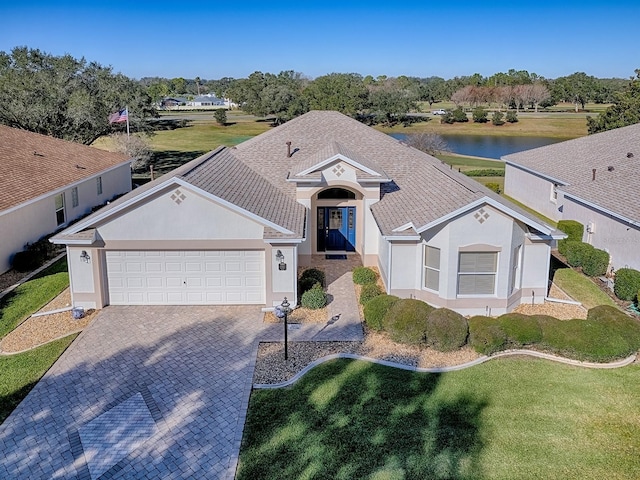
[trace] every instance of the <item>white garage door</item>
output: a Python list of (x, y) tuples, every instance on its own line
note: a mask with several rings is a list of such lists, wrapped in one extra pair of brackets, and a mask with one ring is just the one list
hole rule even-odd
[(113, 305), (181, 305), (208, 304), (265, 304), (265, 282), (264, 251), (106, 251), (106, 257), (108, 280), (109, 303)]

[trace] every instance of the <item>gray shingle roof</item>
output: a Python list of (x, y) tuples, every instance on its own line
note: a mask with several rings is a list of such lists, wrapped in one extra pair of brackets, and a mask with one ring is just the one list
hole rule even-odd
[[(491, 191), (436, 159), (389, 136), (340, 113), (331, 111), (312, 111), (235, 147), (234, 155), (261, 174), (282, 191), (295, 198), (295, 183), (286, 180), (320, 161), (322, 155), (340, 153), (390, 178), (392, 182), (382, 185), (383, 195), (381, 201), (373, 205), (371, 209), (383, 235), (401, 235), (393, 229), (411, 222), (418, 228), (459, 209), (485, 196), (493, 197)], [(497, 202), (517, 211), (530, 220), (539, 224), (539, 220), (500, 197), (495, 195)], [(287, 141), (291, 141), (292, 157), (287, 158)]]
[[(505, 156), (503, 158), (507, 163), (514, 164), (539, 173), (551, 179), (558, 180), (563, 184), (559, 189), (609, 211), (635, 221), (640, 221), (640, 197), (638, 193), (640, 162), (640, 124), (633, 125)], [(595, 181), (593, 179), (593, 169), (596, 169)]]

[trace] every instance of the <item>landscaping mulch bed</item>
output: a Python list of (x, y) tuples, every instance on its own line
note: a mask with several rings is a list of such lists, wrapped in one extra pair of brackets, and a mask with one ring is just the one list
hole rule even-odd
[[(27, 319), (0, 341), (0, 352), (5, 354), (16, 353), (34, 348), (59, 338), (82, 331), (93, 319), (98, 312), (94, 310), (88, 310), (82, 319), (74, 319), (71, 311), (67, 311), (39, 316), (33, 316)], [(39, 311), (46, 312), (71, 306), (71, 296), (68, 288)]]

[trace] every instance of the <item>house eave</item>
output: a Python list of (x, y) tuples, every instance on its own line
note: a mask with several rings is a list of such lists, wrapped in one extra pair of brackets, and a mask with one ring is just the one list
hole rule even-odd
[(636, 220), (631, 219), (625, 216), (602, 207), (596, 204), (586, 200), (574, 194), (568, 193), (563, 190), (563, 194), (565, 198), (568, 197), (593, 209), (601, 212), (607, 215), (614, 217), (631, 226), (640, 227), (640, 222)]
[(567, 182), (545, 174), (531, 168), (526, 167), (514, 162), (505, 159), (505, 165), (509, 165), (527, 172), (544, 179), (550, 181), (555, 184), (565, 186), (569, 184)]

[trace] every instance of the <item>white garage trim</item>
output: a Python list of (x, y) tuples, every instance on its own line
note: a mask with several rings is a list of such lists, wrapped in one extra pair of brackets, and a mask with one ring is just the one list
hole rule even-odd
[(265, 251), (255, 250), (239, 251), (218, 250), (214, 251), (106, 251), (106, 259), (109, 299), (111, 305), (183, 305), (224, 304), (265, 304)]

